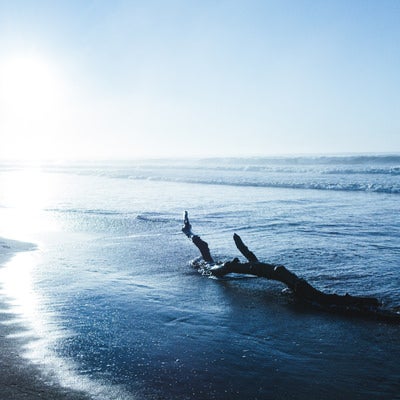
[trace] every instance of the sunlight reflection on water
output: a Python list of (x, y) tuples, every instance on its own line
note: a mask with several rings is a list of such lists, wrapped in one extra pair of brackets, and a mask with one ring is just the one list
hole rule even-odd
[(33, 332), (42, 332), (41, 321), (37, 314), (38, 306), (38, 295), (33, 291), (32, 278), (32, 270), (37, 262), (37, 257), (35, 253), (29, 252), (24, 253), (19, 253), (12, 258), (0, 271), (0, 281), (2, 284), (2, 291), (11, 307), (13, 312), (22, 318), (26, 322), (34, 323)]
[(24, 252), (16, 254), (13, 258), (0, 269), (0, 277), (1, 293), (5, 299), (11, 313), (14, 317), (8, 323), (22, 324), (28, 330), (13, 336), (27, 336), (30, 340), (24, 347), (25, 356), (36, 363), (41, 364), (45, 363), (54, 367), (55, 362), (59, 368), (61, 362), (56, 360), (55, 356), (50, 349), (61, 336), (66, 336), (67, 332), (63, 333), (55, 324), (51, 318), (51, 314), (43, 306), (43, 300), (34, 287), (33, 271), (40, 260), (40, 251)]
[[(9, 336), (16, 338), (24, 337), (28, 339), (23, 348), (24, 356), (36, 364), (41, 366), (47, 378), (69, 388), (90, 393), (97, 399), (108, 399), (113, 398), (124, 399), (128, 397), (118, 385), (112, 388), (88, 376), (82, 376), (72, 361), (58, 356), (56, 350), (60, 341), (74, 335), (65, 327), (61, 327), (57, 322), (57, 318), (46, 305), (47, 300), (43, 298), (38, 289), (36, 280), (40, 278), (40, 264), (44, 249), (39, 250), (18, 253), (0, 269), (0, 293), (9, 308), (3, 311), (10, 314), (10, 319), (2, 323), (20, 325), (22, 330)], [(0, 235), (6, 237), (21, 240), (33, 241), (41, 247), (40, 238), (62, 231), (56, 220), (50, 216), (46, 209), (58, 194), (66, 190), (56, 178), (50, 174), (43, 173), (38, 167), (31, 167), (22, 170), (9, 172), (0, 175), (0, 214), (1, 218)]]
[(10, 324), (22, 324), (27, 330), (9, 336), (12, 337), (26, 337), (30, 340), (23, 346), (24, 356), (36, 364), (41, 365), (48, 379), (59, 382), (62, 386), (73, 389), (87, 392), (99, 399), (126, 399), (127, 397), (122, 388), (115, 386), (111, 389), (106, 385), (87, 376), (82, 376), (77, 370), (76, 366), (70, 361), (57, 355), (55, 350), (60, 340), (70, 337), (73, 333), (59, 326), (51, 312), (46, 308), (44, 300), (35, 289), (34, 280), (34, 270), (40, 261), (40, 251), (17, 253), (13, 258), (0, 269), (0, 292), (10, 309), (10, 313), (13, 317), (5, 323)]

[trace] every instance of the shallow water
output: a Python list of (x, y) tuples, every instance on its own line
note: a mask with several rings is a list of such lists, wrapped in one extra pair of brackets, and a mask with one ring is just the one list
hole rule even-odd
[[(18, 255), (2, 275), (2, 286), (35, 337), (28, 354), (68, 385), (87, 388), (97, 398), (182, 399), (221, 399), (396, 398), (400, 390), (400, 326), (324, 312), (295, 302), (280, 283), (234, 276), (220, 281), (201, 276), (189, 264), (198, 255), (196, 249), (180, 231), (183, 210), (189, 210), (194, 231), (209, 243), (214, 257), (225, 261), (238, 255), (231, 236), (236, 231), (260, 259), (283, 264), (324, 291), (376, 296), (388, 307), (400, 306), (400, 231), (398, 158), (372, 158), (245, 160), (159, 161), (105, 165), (53, 166), (39, 169), (8, 166), (1, 171), (0, 217), (1, 221), (0, 235), (38, 243), (39, 251)], [(25, 286), (16, 287), (15, 282), (25, 281)]]

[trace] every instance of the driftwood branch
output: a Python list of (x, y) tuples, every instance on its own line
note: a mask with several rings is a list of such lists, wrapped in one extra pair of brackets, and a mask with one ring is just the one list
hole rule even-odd
[(235, 244), (238, 249), (249, 262), (258, 262), (258, 258), (254, 255), (254, 253), (250, 251), (246, 245), (245, 245), (240, 237), (240, 236), (235, 233), (233, 237)]
[(189, 212), (185, 211), (184, 216), (184, 224), (182, 228), (182, 232), (189, 238), (193, 240), (192, 241), (199, 250), (204, 261), (208, 263), (214, 263), (214, 261), (210, 253), (210, 251), (207, 243), (201, 239), (198, 235), (195, 235), (192, 231), (192, 227), (189, 221), (188, 217), (188, 213)]
[(400, 314), (379, 309), (381, 305), (378, 299), (371, 297), (352, 296), (348, 294), (342, 295), (325, 293), (315, 288), (305, 280), (290, 271), (282, 265), (271, 264), (259, 261), (255, 254), (249, 250), (238, 234), (234, 234), (234, 240), (237, 248), (249, 262), (242, 263), (236, 258), (231, 261), (215, 265), (207, 243), (198, 236), (193, 234), (191, 228), (187, 212), (185, 212), (184, 223), (182, 230), (193, 242), (199, 250), (205, 262), (212, 264), (208, 270), (211, 275), (218, 277), (222, 277), (230, 273), (248, 274), (282, 282), (288, 287), (297, 299), (322, 306), (327, 307), (331, 307), (354, 311), (364, 314), (373, 314), (395, 322), (400, 322)]
[(330, 306), (365, 307), (375, 307), (379, 306), (379, 302), (376, 298), (366, 297), (352, 296), (348, 294), (343, 295), (331, 294), (326, 294), (315, 288), (305, 280), (290, 271), (285, 267), (281, 265), (277, 265), (259, 262), (252, 262), (242, 263), (237, 259), (215, 267), (210, 270), (214, 276), (221, 277), (229, 273), (234, 273), (249, 274), (265, 278), (282, 282), (291, 290), (294, 295), (300, 299), (310, 302), (314, 302), (321, 305)]

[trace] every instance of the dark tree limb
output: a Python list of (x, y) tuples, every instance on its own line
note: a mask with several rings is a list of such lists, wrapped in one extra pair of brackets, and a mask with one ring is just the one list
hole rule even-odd
[(289, 288), (296, 298), (311, 303), (329, 307), (335, 307), (346, 310), (355, 310), (362, 314), (374, 315), (390, 321), (400, 322), (400, 314), (392, 311), (378, 309), (381, 305), (377, 298), (370, 297), (353, 296), (346, 293), (345, 295), (329, 294), (323, 292), (315, 288), (305, 280), (290, 271), (282, 265), (279, 265), (260, 262), (253, 252), (251, 252), (241, 239), (239, 235), (235, 234), (233, 238), (238, 249), (249, 262), (241, 263), (237, 257), (231, 261), (220, 264), (214, 264), (214, 261), (210, 254), (208, 244), (197, 236), (192, 233), (190, 224), (187, 212), (185, 212), (184, 223), (182, 230), (193, 242), (198, 248), (205, 262), (212, 264), (208, 270), (211, 275), (218, 277), (222, 277), (230, 273), (248, 274), (282, 282)]
[(240, 236), (235, 233), (233, 237), (235, 244), (238, 249), (248, 261), (253, 262), (258, 262), (258, 258), (254, 255), (254, 253), (250, 251), (246, 245), (245, 245), (240, 237)]
[(214, 261), (210, 253), (210, 251), (207, 243), (201, 239), (198, 235), (195, 235), (192, 231), (192, 227), (189, 221), (188, 214), (187, 210), (186, 212), (185, 210), (184, 217), (184, 224), (182, 228), (182, 232), (189, 238), (193, 240), (192, 241), (199, 250), (204, 261), (208, 263), (214, 263)]
[(306, 281), (290, 271), (285, 267), (281, 265), (277, 265), (259, 262), (252, 262), (242, 263), (237, 259), (215, 267), (211, 268), (211, 272), (215, 276), (221, 277), (229, 273), (234, 273), (249, 274), (273, 280), (279, 281), (287, 285), (287, 286), (297, 298), (310, 302), (314, 302), (326, 306), (369, 307), (376, 307), (380, 305), (376, 298), (353, 296), (347, 294), (343, 295), (331, 294), (326, 294), (315, 288)]

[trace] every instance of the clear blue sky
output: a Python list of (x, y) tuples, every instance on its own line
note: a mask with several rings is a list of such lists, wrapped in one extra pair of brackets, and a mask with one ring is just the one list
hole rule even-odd
[(395, 0), (233, 1), (5, 1), (0, 2), (0, 157), (40, 158), (119, 158), (161, 156), (265, 155), (276, 154), (366, 152), (400, 152), (400, 1)]

